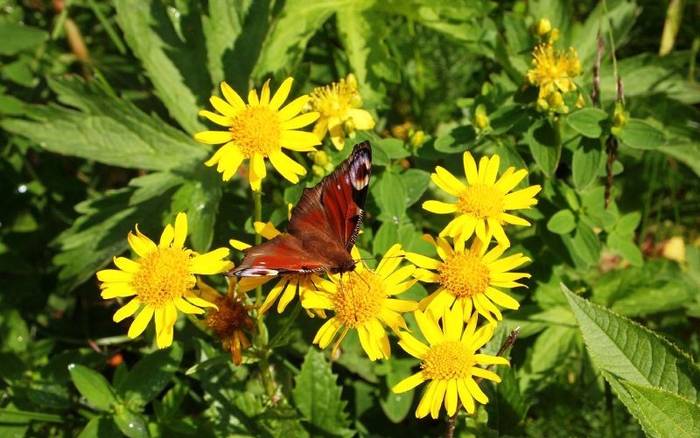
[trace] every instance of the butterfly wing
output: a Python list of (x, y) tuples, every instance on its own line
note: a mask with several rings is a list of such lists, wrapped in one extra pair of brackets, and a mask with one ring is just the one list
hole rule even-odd
[(327, 270), (328, 266), (324, 261), (317, 258), (304, 249), (300, 241), (296, 238), (288, 234), (281, 234), (268, 241), (245, 250), (245, 256), (241, 264), (230, 272), (235, 275), (241, 277), (271, 276), (292, 273), (300, 273), (317, 272)]
[(355, 145), (352, 154), (331, 174), (326, 177), (313, 188), (305, 189), (299, 202), (292, 211), (288, 229), (290, 234), (300, 237), (307, 235), (312, 231), (324, 240), (331, 242), (338, 242), (347, 252), (351, 249), (355, 242), (364, 214), (364, 206), (368, 189), (371, 170), (371, 147), (368, 141)]
[(314, 187), (305, 189), (299, 202), (292, 210), (287, 234), (280, 235), (269, 241), (246, 250), (244, 260), (231, 273), (238, 276), (262, 276), (326, 271), (331, 272), (342, 272), (353, 269), (354, 263), (349, 253), (356, 239), (364, 214), (364, 205), (367, 194), (371, 169), (371, 147), (368, 141), (355, 146), (351, 155), (331, 174)]

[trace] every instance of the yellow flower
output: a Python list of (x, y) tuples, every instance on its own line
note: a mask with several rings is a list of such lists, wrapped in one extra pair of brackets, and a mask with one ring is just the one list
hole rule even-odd
[(543, 37), (547, 34), (552, 30), (552, 26), (550, 20), (547, 18), (542, 18), (536, 23), (535, 27), (535, 31), (538, 36)]
[(306, 94), (281, 107), (289, 94), (293, 81), (291, 77), (285, 80), (274, 95), (270, 98), (269, 80), (264, 83), (259, 98), (255, 89), (249, 91), (247, 105), (242, 99), (227, 83), (221, 82), (221, 89), (225, 100), (215, 96), (210, 97), (210, 102), (218, 113), (203, 110), (198, 113), (216, 124), (228, 128), (224, 131), (206, 131), (195, 134), (195, 140), (207, 144), (224, 144), (205, 164), (209, 166), (217, 165), (217, 171), (221, 173), (224, 181), (228, 181), (236, 172), (245, 159), (250, 159), (248, 179), (253, 190), (259, 191), (262, 179), (266, 176), (265, 158), (269, 159), (273, 167), (285, 178), (293, 183), (297, 183), (300, 175), (306, 175), (306, 169), (283, 152), (282, 148), (303, 152), (315, 151), (314, 146), (321, 143), (314, 133), (297, 130), (312, 123), (318, 119), (319, 113), (313, 112), (297, 115), (310, 99)]
[(375, 121), (369, 112), (360, 108), (362, 104), (362, 100), (357, 88), (357, 82), (353, 74), (349, 74), (346, 78), (327, 86), (315, 88), (311, 94), (311, 108), (321, 114), (314, 128), (314, 133), (321, 139), (325, 138), (326, 132), (330, 132), (332, 142), (338, 150), (343, 149), (345, 141), (345, 134), (352, 135), (355, 130), (368, 130), (374, 127)]
[(138, 312), (128, 331), (128, 336), (133, 339), (143, 332), (153, 317), (155, 321), (157, 347), (162, 348), (172, 345), (173, 330), (178, 310), (187, 314), (204, 314), (203, 307), (216, 307), (212, 303), (201, 298), (195, 294), (196, 274), (209, 275), (225, 272), (233, 266), (226, 258), (230, 251), (226, 248), (220, 248), (201, 255), (183, 247), (188, 231), (187, 218), (184, 213), (178, 213), (173, 226), (168, 224), (163, 231), (157, 245), (136, 228), (136, 232), (128, 234), (128, 242), (138, 257), (135, 261), (124, 257), (114, 257), (114, 263), (118, 269), (107, 269), (97, 272), (102, 298), (107, 299), (133, 297), (130, 301), (119, 309), (112, 318), (117, 323)]
[(454, 307), (461, 307), (466, 319), (471, 315), (473, 309), (490, 321), (503, 319), (501, 313), (496, 305), (509, 309), (516, 309), (520, 306), (516, 300), (500, 290), (522, 286), (517, 280), (530, 277), (528, 273), (510, 272), (531, 260), (520, 253), (501, 258), (507, 247), (498, 245), (488, 252), (488, 245), (475, 238), (470, 248), (466, 249), (464, 240), (456, 240), (453, 248), (443, 237), (436, 240), (427, 235), (423, 237), (436, 247), (439, 260), (415, 253), (406, 253), (407, 259), (419, 267), (414, 276), (422, 281), (438, 283), (438, 289), (420, 302), (420, 308), (438, 317), (447, 309)]
[(508, 360), (501, 357), (477, 353), (493, 336), (494, 324), (488, 324), (476, 330), (477, 314), (473, 315), (464, 328), (464, 318), (461, 307), (455, 306), (452, 310), (445, 313), (441, 328), (433, 317), (420, 311), (413, 313), (428, 346), (407, 332), (401, 332), (399, 345), (408, 353), (421, 361), (421, 370), (400, 382), (392, 388), (392, 392), (399, 393), (409, 391), (425, 381), (430, 381), (419, 403), (415, 414), (417, 418), (422, 418), (430, 414), (432, 418), (438, 418), (443, 402), (448, 415), (452, 416), (457, 412), (459, 400), (469, 414), (475, 413), (475, 400), (482, 404), (488, 403), (488, 398), (478, 385), (477, 380), (486, 379), (497, 383), (502, 381), (497, 374), (482, 367), (492, 365), (509, 365)]
[[(384, 325), (395, 331), (406, 327), (402, 313), (417, 310), (418, 302), (397, 299), (391, 297), (406, 292), (416, 281), (408, 278), (415, 272), (415, 266), (409, 265), (399, 268), (404, 253), (398, 243), (389, 249), (374, 272), (359, 262), (354, 271), (340, 275), (331, 276), (333, 281), (322, 280), (319, 285), (321, 290), (307, 292), (302, 298), (302, 306), (308, 309), (333, 311), (334, 315), (321, 326), (312, 342), (322, 348), (327, 348), (337, 336), (334, 349), (338, 347), (349, 330), (353, 329), (357, 330), (360, 342), (370, 360), (387, 359), (390, 355), (390, 344)], [(352, 253), (354, 259), (359, 259), (359, 251), (354, 247)]]
[(454, 204), (432, 200), (423, 203), (424, 209), (437, 214), (448, 214), (453, 213), (457, 216), (441, 231), (440, 235), (445, 235), (458, 239), (465, 240), (475, 233), (483, 241), (488, 243), (493, 235), (501, 245), (510, 245), (503, 228), (503, 223), (530, 226), (529, 222), (506, 211), (525, 209), (537, 204), (537, 200), (533, 197), (542, 189), (538, 184), (510, 193), (513, 188), (528, 175), (525, 169), (516, 170), (511, 166), (497, 179), (500, 162), (499, 156), (482, 157), (477, 168), (476, 162), (469, 152), (463, 154), (463, 164), (467, 181), (466, 185), (445, 169), (437, 166), (431, 180), (440, 188), (449, 194), (458, 198)]
[(546, 101), (549, 95), (555, 93), (565, 94), (573, 91), (577, 89), (576, 85), (572, 79), (581, 74), (581, 65), (576, 50), (572, 47), (566, 52), (562, 52), (555, 50), (551, 43), (545, 43), (536, 46), (533, 52), (532, 68), (527, 73), (527, 78), (530, 84), (539, 87), (538, 100), (542, 100)]
[[(322, 280), (318, 275), (312, 273), (308, 274), (287, 274), (279, 277), (279, 281), (275, 284), (267, 295), (259, 310), (262, 314), (268, 311), (279, 297), (277, 308), (278, 313), (283, 313), (288, 304), (293, 300), (296, 295), (303, 297), (306, 292), (316, 290), (316, 285)], [(245, 277), (238, 282), (238, 289), (241, 292), (247, 292), (277, 277), (273, 276), (262, 276), (258, 277)], [(269, 240), (280, 234), (280, 231), (270, 222), (255, 222), (254, 226), (256, 233)], [(251, 245), (232, 238), (229, 242), (232, 247), (241, 251), (251, 247)], [(319, 316), (324, 316), (323, 312), (319, 312)]]

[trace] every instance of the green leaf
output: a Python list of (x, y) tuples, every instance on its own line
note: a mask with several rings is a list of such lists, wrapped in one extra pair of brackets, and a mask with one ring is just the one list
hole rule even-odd
[(441, 152), (449, 154), (459, 153), (469, 149), (476, 139), (476, 133), (474, 129), (471, 125), (467, 125), (454, 128), (447, 133), (440, 136), (435, 140), (434, 145), (435, 150)]
[(600, 138), (603, 132), (603, 122), (608, 118), (608, 114), (604, 111), (600, 109), (591, 107), (586, 107), (573, 112), (566, 117), (567, 124), (576, 131), (585, 137), (592, 138)]
[(577, 331), (571, 327), (559, 325), (552, 325), (543, 331), (537, 338), (532, 348), (529, 364), (528, 371), (533, 374), (543, 376), (550, 376), (555, 369), (561, 367), (565, 360), (570, 354), (575, 344)]
[(237, 39), (243, 30), (245, 14), (250, 6), (250, 2), (246, 0), (209, 0), (208, 5), (208, 15), (202, 15), (202, 24), (207, 50), (208, 69), (211, 75), (212, 83), (216, 85), (225, 80), (231, 80), (226, 77), (224, 63), (233, 52)]
[(410, 207), (418, 201), (428, 187), (430, 182), (430, 173), (420, 169), (410, 168), (400, 175), (402, 182), (406, 192), (406, 208)]
[(617, 232), (613, 232), (608, 235), (607, 242), (608, 247), (618, 253), (634, 266), (641, 266), (643, 263), (643, 257), (640, 249), (633, 241), (631, 237), (624, 236)]
[(117, 21), (123, 32), (128, 44), (145, 69), (158, 95), (165, 105), (172, 117), (190, 134), (204, 129), (204, 125), (199, 121), (197, 113), (203, 107), (212, 87), (206, 67), (208, 65), (205, 53), (199, 11), (177, 11), (177, 17), (181, 17), (187, 30), (179, 34), (168, 16), (165, 4), (156, 0), (115, 0), (115, 5)]
[(394, 244), (399, 241), (399, 225), (395, 222), (382, 222), (374, 236), (372, 243), (372, 250), (375, 255), (379, 255), (383, 254)]
[(71, 378), (78, 390), (87, 400), (91, 405), (100, 410), (105, 411), (109, 410), (116, 402), (114, 392), (109, 383), (103, 375), (91, 369), (79, 364), (72, 364), (68, 366)]
[(621, 130), (618, 136), (624, 144), (634, 149), (649, 150), (657, 149), (665, 144), (666, 141), (664, 133), (643, 120), (633, 118), (628, 120)]
[(375, 198), (378, 205), (382, 212), (382, 220), (394, 222), (398, 223), (402, 217), (406, 215), (406, 199), (407, 201), (406, 191), (401, 177), (394, 173), (388, 171), (383, 173), (379, 180), (374, 187)]
[(380, 401), (380, 405), (387, 418), (394, 423), (399, 423), (403, 421), (410, 412), (415, 391), (410, 391), (399, 394), (394, 393), (389, 389), (413, 373), (411, 369), (415, 361), (409, 360), (394, 359), (385, 363), (389, 369), (386, 376), (386, 385), (389, 390), (385, 398)]
[(659, 147), (658, 150), (682, 162), (695, 172), (696, 175), (700, 176), (700, 143), (686, 142), (687, 141), (678, 142), (674, 141)]
[(210, 248), (213, 238), (219, 203), (221, 199), (223, 186), (220, 176), (214, 169), (203, 166), (198, 166), (194, 175), (173, 194), (171, 209), (173, 213), (184, 211), (188, 212), (189, 238), (193, 249), (199, 252), (205, 252)]
[(35, 47), (42, 43), (47, 39), (48, 35), (44, 30), (16, 23), (8, 22), (0, 22), (0, 39), (3, 43), (0, 46), (0, 55), (14, 55), (22, 51), (30, 49)]
[(26, 351), (32, 340), (29, 332), (29, 328), (18, 310), (14, 309), (0, 309), (0, 351), (7, 352), (13, 352), (20, 353)]
[(525, 135), (525, 140), (529, 147), (532, 155), (536, 162), (547, 176), (552, 177), (557, 169), (561, 154), (561, 143), (555, 127), (548, 121), (543, 119), (539, 119), (532, 124)]
[(620, 398), (630, 411), (637, 419), (649, 436), (663, 438), (695, 438), (700, 437), (700, 405), (668, 391), (652, 387), (636, 384), (618, 379), (606, 373), (604, 375)]
[(146, 438), (150, 436), (146, 420), (141, 416), (122, 406), (118, 406), (113, 419), (120, 431), (129, 438)]
[(28, 411), (11, 408), (0, 408), (0, 424), (5, 423), (27, 423), (31, 421), (35, 421), (57, 423), (62, 423), (66, 420), (59, 415), (37, 412)]
[(145, 356), (131, 369), (121, 385), (117, 386), (117, 391), (130, 407), (141, 408), (156, 397), (170, 382), (175, 372), (178, 371), (183, 351), (178, 343), (174, 343), (169, 349), (157, 351)]
[(572, 179), (575, 187), (579, 190), (586, 188), (595, 180), (602, 163), (603, 152), (600, 141), (598, 140), (584, 138), (574, 152), (572, 160)]
[(292, 392), (295, 404), (305, 419), (318, 429), (332, 435), (337, 435), (342, 433), (348, 425), (347, 415), (344, 410), (346, 404), (341, 397), (342, 388), (337, 384), (337, 376), (332, 373), (330, 364), (322, 353), (312, 348), (307, 352), (300, 371), (295, 380), (295, 385)]
[(263, 45), (259, 60), (254, 73), (256, 77), (261, 77), (267, 73), (275, 73), (283, 71), (289, 72), (299, 61), (309, 40), (321, 27), (336, 10), (351, 3), (350, 0), (328, 0), (311, 2), (304, 0), (287, 0), (284, 5), (278, 17), (273, 23)]
[(562, 283), (561, 287), (579, 324), (589, 354), (599, 368), (634, 384), (659, 388), (687, 398), (693, 402), (699, 402), (700, 370), (687, 355), (669, 342), (650, 330), (605, 308), (590, 302), (576, 295)]
[(118, 438), (122, 436), (114, 421), (110, 418), (98, 416), (92, 418), (78, 436), (78, 438)]
[(1, 122), (1, 126), (9, 131), (26, 137), (51, 152), (80, 157), (120, 167), (128, 167), (140, 169), (166, 170), (178, 167), (190, 167), (203, 160), (207, 154), (206, 149), (196, 144), (193, 139), (159, 119), (144, 113), (130, 102), (118, 98), (101, 88), (94, 82), (88, 83), (76, 78), (49, 81), (50, 85), (63, 103), (77, 108), (81, 111), (59, 106), (32, 106), (29, 114), (33, 120), (6, 119)]
[(546, 225), (548, 230), (554, 233), (559, 234), (568, 234), (576, 228), (576, 219), (572, 211), (568, 209), (563, 209), (551, 216)]

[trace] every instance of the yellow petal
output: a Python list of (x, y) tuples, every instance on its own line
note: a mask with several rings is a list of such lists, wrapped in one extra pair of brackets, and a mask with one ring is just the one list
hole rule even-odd
[(393, 299), (389, 298), (384, 300), (384, 306), (389, 309), (401, 313), (410, 312), (414, 311), (418, 309), (418, 302), (411, 300), (407, 300)]
[(186, 314), (205, 314), (204, 310), (200, 308), (193, 305), (184, 299), (180, 297), (175, 300), (175, 305), (177, 309)]
[(192, 293), (186, 293), (184, 296), (187, 300), (188, 301), (192, 304), (199, 307), (205, 308), (205, 307), (217, 309), (216, 305), (204, 299), (197, 296)]
[(162, 248), (166, 248), (169, 247), (173, 240), (174, 234), (174, 229), (171, 224), (167, 224), (164, 229), (161, 235), (158, 246)]
[(252, 168), (256, 176), (261, 180), (266, 177), (266, 169), (263, 154), (255, 153), (252, 160)]
[(466, 186), (450, 172), (441, 166), (437, 166), (435, 169), (435, 174), (442, 183), (443, 190), (446, 186), (450, 190), (444, 190), (453, 195), (457, 196), (465, 190)]
[(299, 182), (299, 175), (303, 175), (306, 174), (306, 169), (298, 163), (287, 156), (287, 155), (280, 151), (277, 151), (270, 154), (269, 158), (272, 165), (283, 177), (292, 183), (295, 184)]
[(495, 373), (491, 371), (484, 369), (476, 367), (472, 367), (471, 371), (474, 376), (479, 377), (496, 382), (497, 383), (501, 382), (501, 378)]
[(459, 379), (457, 383), (458, 392), (460, 400), (466, 409), (469, 414), (473, 414), (475, 411), (475, 405), (474, 400), (469, 391), (466, 384), (465, 379)]
[(456, 305), (450, 310), (446, 309), (443, 322), (444, 328), (444, 333), (447, 338), (452, 341), (458, 341), (462, 335), (463, 317), (462, 310), (463, 310), (462, 306)]
[(231, 105), (224, 100), (216, 96), (212, 96), (209, 100), (211, 104), (218, 112), (227, 117), (234, 118), (240, 110), (237, 110)]
[(431, 408), (430, 413), (432, 418), (437, 419), (439, 416), (440, 409), (443, 403), (445, 393), (447, 386), (447, 381), (441, 380), (437, 381), (437, 385), (435, 390), (433, 394), (433, 398), (431, 402)]
[(488, 398), (484, 392), (480, 388), (476, 382), (471, 378), (466, 378), (464, 380), (468, 389), (470, 394), (479, 402), (482, 404), (488, 403)]
[(400, 340), (399, 345), (409, 354), (418, 359), (423, 359), (429, 350), (429, 347), (424, 344), (415, 338), (414, 336), (407, 332), (401, 332), (399, 335)]
[(446, 214), (453, 213), (457, 211), (457, 205), (434, 200), (427, 200), (422, 205), (423, 209), (436, 214)]
[(397, 384), (392, 388), (392, 392), (397, 393), (402, 393), (411, 390), (426, 380), (422, 372), (422, 371), (410, 376), (404, 379)]
[(280, 145), (285, 148), (296, 151), (303, 152), (308, 152), (315, 151), (314, 146), (321, 144), (319, 138), (311, 132), (292, 130), (283, 130), (280, 136)]
[(133, 339), (137, 337), (144, 332), (154, 313), (154, 309), (149, 306), (145, 306), (139, 313), (130, 326), (127, 334), (129, 338)]
[(497, 155), (493, 155), (489, 161), (485, 171), (484, 184), (489, 185), (493, 185), (495, 184), (500, 164), (500, 157)]
[(458, 395), (457, 382), (454, 378), (448, 381), (445, 396), (445, 405), (447, 413), (450, 417), (456, 413), (458, 404)]
[(435, 320), (420, 311), (416, 311), (414, 314), (416, 320), (422, 333), (426, 339), (431, 345), (435, 345), (443, 341), (444, 337), (442, 332), (435, 321)]
[(211, 275), (223, 272), (227, 269), (230, 262), (224, 259), (229, 256), (229, 248), (221, 247), (207, 253), (193, 257), (190, 262), (190, 272), (197, 274), (207, 275)]
[(251, 89), (248, 94), (248, 105), (252, 106), (256, 106), (260, 104), (257, 93), (255, 89)]
[(509, 365), (509, 361), (503, 357), (484, 354), (479, 353), (474, 355), (473, 358), (477, 363), (484, 365)]
[(502, 175), (500, 179), (496, 182), (495, 187), (503, 193), (507, 193), (517, 186), (528, 174), (527, 170), (523, 169), (516, 171), (511, 167)]
[(114, 257), (113, 260), (114, 264), (121, 270), (129, 273), (133, 273), (137, 272), (140, 268), (140, 264), (130, 259), (123, 257)]
[(338, 319), (334, 317), (325, 322), (318, 331), (316, 335), (313, 340), (313, 343), (319, 345), (319, 348), (324, 349), (330, 344), (338, 330), (342, 325)]
[(149, 254), (157, 249), (156, 244), (147, 237), (138, 231), (138, 226), (136, 226), (136, 233), (129, 232), (127, 239), (131, 247), (135, 253), (141, 257), (145, 257)]
[(297, 287), (297, 283), (290, 281), (286, 288), (285, 288), (284, 292), (278, 302), (277, 307), (277, 313), (283, 313), (287, 306), (292, 300), (296, 295)]
[(99, 281), (106, 282), (128, 282), (132, 280), (133, 274), (119, 270), (111, 269), (106, 269), (97, 272), (97, 277)]
[(160, 329), (158, 326), (158, 320), (156, 317), (156, 344), (158, 348), (164, 348), (172, 346), (174, 327), (177, 317), (177, 312), (174, 303), (169, 303), (160, 311), (162, 312)]
[(125, 282), (114, 282), (108, 284), (101, 292), (101, 297), (104, 299), (111, 299), (121, 297), (129, 297), (137, 294), (137, 292), (129, 283)]
[(437, 381), (431, 381), (426, 388), (421, 399), (417, 408), (415, 414), (417, 418), (422, 418), (428, 415), (431, 405), (434, 393), (437, 385)]
[(390, 286), (395, 285), (405, 280), (411, 276), (414, 272), (416, 268), (412, 265), (408, 265), (402, 267), (395, 271), (390, 275), (385, 278), (385, 283)]
[(507, 210), (522, 209), (530, 207), (537, 204), (537, 200), (533, 198), (541, 190), (541, 186), (535, 185), (505, 195), (504, 200), (505, 209)]
[(281, 109), (278, 114), (282, 122), (286, 121), (291, 119), (297, 115), (310, 99), (308, 95), (302, 95), (292, 101)]
[(237, 240), (233, 239), (229, 239), (229, 244), (234, 248), (240, 251), (242, 251), (251, 247), (251, 245), (247, 243)]
[(416, 253), (410, 252), (406, 252), (406, 258), (412, 263), (416, 265), (421, 268), (430, 269), (434, 270), (438, 269), (442, 266), (442, 262), (426, 256)]
[(113, 321), (118, 323), (126, 318), (132, 316), (140, 308), (141, 302), (137, 296), (131, 300), (125, 305), (116, 311), (113, 316)]
[(188, 231), (188, 223), (186, 214), (182, 212), (177, 214), (175, 220), (174, 231), (173, 248), (182, 248), (186, 239)]
[(273, 96), (270, 102), (269, 106), (275, 111), (279, 109), (280, 107), (288, 97), (292, 86), (293, 80), (292, 76), (284, 80)]
[(505, 222), (511, 224), (523, 226), (529, 226), (532, 224), (526, 220), (514, 215), (507, 213), (501, 213), (500, 218)]
[(369, 130), (375, 127), (375, 122), (372, 116), (368, 111), (361, 109), (352, 108), (347, 111), (350, 118), (351, 118), (356, 129), (361, 130)]
[(270, 99), (270, 87), (269, 85), (270, 81), (268, 78), (263, 85), (261, 92), (260, 101), (260, 105), (268, 106)]
[(463, 165), (465, 172), (466, 179), (469, 185), (474, 185), (478, 184), (479, 180), (478, 176), (478, 172), (475, 160), (469, 151), (465, 151), (463, 155)]
[(260, 312), (263, 313), (267, 312), (272, 305), (279, 296), (288, 282), (287, 278), (283, 277), (280, 281), (276, 283), (273, 287), (268, 293), (263, 303), (260, 308)]
[(517, 300), (506, 294), (496, 289), (492, 288), (488, 288), (485, 293), (487, 297), (491, 299), (495, 303), (505, 308), (509, 309), (514, 310), (518, 309), (520, 305)]
[(231, 140), (232, 138), (231, 132), (227, 131), (203, 131), (195, 134), (194, 138), (198, 141), (205, 144), (220, 144), (225, 143)]
[(301, 128), (306, 126), (312, 123), (318, 119), (320, 115), (318, 112), (307, 112), (309, 113), (302, 114), (282, 123), (280, 127), (284, 130), (292, 130)]
[(270, 222), (260, 222), (256, 221), (253, 225), (256, 233), (260, 235), (269, 240), (277, 236), (282, 233)]
[(229, 116), (217, 114), (210, 111), (202, 110), (198, 112), (199, 116), (205, 117), (212, 122), (216, 124), (224, 127), (228, 127), (232, 125), (233, 118)]
[(234, 115), (239, 111), (245, 108), (245, 103), (238, 93), (231, 87), (225, 82), (221, 82), (220, 86), (222, 93), (227, 101), (234, 111)]

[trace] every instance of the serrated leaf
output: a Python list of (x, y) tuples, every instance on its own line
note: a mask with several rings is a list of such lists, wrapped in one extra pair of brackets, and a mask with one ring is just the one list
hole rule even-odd
[(558, 166), (561, 154), (561, 143), (558, 139), (559, 134), (556, 132), (556, 128), (548, 121), (543, 119), (539, 119), (532, 124), (525, 135), (525, 140), (535, 161), (546, 175), (552, 177)]
[(245, 16), (252, 2), (248, 0), (209, 0), (208, 5), (208, 15), (202, 15), (203, 29), (207, 51), (208, 69), (211, 75), (212, 82), (215, 86), (224, 80), (231, 80), (226, 77), (224, 64), (233, 52), (237, 40), (243, 29)]
[(207, 150), (196, 144), (193, 139), (159, 119), (144, 113), (130, 102), (113, 96), (93, 82), (88, 83), (76, 78), (49, 81), (50, 85), (63, 103), (79, 109), (80, 111), (61, 106), (28, 106), (31, 110), (28, 115), (34, 120), (8, 119), (2, 120), (2, 128), (28, 138), (43, 148), (52, 152), (93, 160), (120, 167), (143, 169), (166, 170), (181, 167), (190, 167), (199, 161), (203, 161)]
[(313, 35), (336, 10), (351, 3), (350, 0), (328, 0), (311, 2), (304, 0), (289, 0), (284, 3), (283, 8), (278, 17), (273, 23), (264, 42), (258, 63), (255, 69), (255, 77), (261, 77), (267, 73), (274, 73), (290, 69), (299, 61), (308, 41)]
[(332, 435), (341, 434), (348, 425), (347, 415), (345, 411), (346, 402), (341, 399), (342, 388), (337, 384), (337, 376), (332, 373), (330, 364), (326, 359), (323, 353), (311, 348), (307, 353), (299, 373), (296, 378), (293, 394), (295, 404), (304, 417), (308, 421), (315, 427)]
[(629, 119), (620, 132), (618, 136), (623, 143), (628, 146), (635, 149), (650, 150), (657, 149), (665, 144), (666, 141), (664, 133), (650, 124), (643, 120), (637, 119)]
[(178, 15), (185, 23), (186, 31), (179, 35), (168, 16), (165, 4), (155, 0), (115, 0), (116, 19), (123, 32), (128, 45), (144, 67), (158, 95), (165, 105), (171, 115), (187, 132), (192, 133), (202, 130), (206, 127), (198, 118), (198, 113), (212, 89), (212, 85), (206, 68), (207, 62), (201, 28), (200, 13), (197, 9), (190, 14), (183, 14), (178, 11)]
[(72, 364), (68, 366), (70, 374), (72, 380), (78, 390), (87, 400), (89, 404), (100, 410), (105, 411), (109, 410), (116, 401), (113, 389), (105, 377), (101, 374), (91, 369), (79, 364)]
[(143, 357), (129, 372), (123, 383), (116, 388), (118, 393), (127, 403), (131, 407), (142, 407), (155, 398), (171, 381), (174, 373), (178, 371), (180, 362), (182, 358), (182, 348), (176, 343), (168, 349), (156, 351)]
[(578, 147), (574, 152), (572, 160), (572, 180), (575, 187), (579, 190), (583, 189), (590, 185), (595, 179), (601, 166), (603, 153), (600, 141), (596, 139), (591, 139), (583, 138)]
[(650, 330), (605, 308), (590, 302), (576, 295), (562, 284), (561, 288), (569, 303), (579, 324), (589, 354), (599, 368), (634, 384), (659, 388), (687, 398), (696, 404), (699, 400), (700, 370), (685, 353), (681, 352), (677, 347)]
[(551, 216), (546, 225), (548, 230), (554, 233), (559, 234), (568, 234), (576, 228), (576, 219), (572, 211), (568, 209), (564, 209), (557, 212)]
[(616, 378), (606, 372), (604, 376), (608, 380), (618, 396), (637, 419), (649, 436), (661, 438), (700, 438), (700, 405), (668, 391), (652, 387), (636, 384)]
[(603, 132), (603, 122), (608, 118), (608, 114), (604, 111), (600, 109), (591, 107), (586, 107), (573, 112), (566, 116), (566, 121), (569, 126), (582, 135), (589, 138), (600, 138)]

